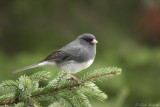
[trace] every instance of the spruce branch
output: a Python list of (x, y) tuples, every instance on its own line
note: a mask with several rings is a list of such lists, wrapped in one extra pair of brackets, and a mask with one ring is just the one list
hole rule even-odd
[(6, 90), (7, 89), (12, 90), (13, 88), (13, 90), (17, 88), (18, 84), (18, 82), (11, 80), (5, 80), (7, 81), (3, 81), (0, 85), (0, 89), (2, 90)]
[(35, 106), (40, 107), (40, 101), (45, 101), (52, 102), (52, 104), (48, 107), (56, 107), (56, 105), (59, 105), (67, 107), (91, 107), (90, 103), (89, 102), (89, 98), (96, 98), (101, 101), (105, 101), (106, 98), (107, 100), (107, 95), (98, 88), (94, 82), (97, 80), (101, 81), (101, 80), (110, 78), (117, 75), (121, 73), (121, 69), (114, 67), (106, 67), (108, 68), (103, 68), (92, 71), (85, 74), (78, 82), (76, 81), (70, 80), (69, 77), (71, 76), (70, 72), (64, 71), (60, 72), (57, 76), (57, 77), (50, 81), (46, 86), (42, 87), (39, 86), (39, 81), (45, 80), (49, 78), (50, 77), (50, 73), (45, 71), (38, 72), (30, 76), (22, 76), (16, 81), (11, 80), (3, 81), (0, 85), (0, 89), (4, 89), (6, 88), (14, 90), (9, 94), (0, 96), (0, 106), (13, 106), (18, 107)]
[(46, 79), (50, 77), (50, 72), (42, 71), (40, 72), (38, 72), (30, 76), (30, 79), (36, 81), (48, 80)]

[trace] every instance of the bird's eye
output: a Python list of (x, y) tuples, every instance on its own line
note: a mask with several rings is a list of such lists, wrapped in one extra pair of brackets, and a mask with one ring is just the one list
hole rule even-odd
[(86, 41), (90, 42), (94, 39), (91, 38), (85, 38)]

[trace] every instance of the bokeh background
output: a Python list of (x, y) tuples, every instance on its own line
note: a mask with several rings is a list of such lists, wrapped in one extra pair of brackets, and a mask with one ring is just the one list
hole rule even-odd
[(74, 39), (79, 35), (87, 32), (94, 34), (99, 42), (97, 45), (97, 55), (94, 64), (88, 69), (76, 74), (78, 78), (87, 71), (103, 67), (114, 66), (124, 69), (121, 75), (111, 79), (95, 83), (108, 95), (108, 99), (103, 103), (93, 99), (91, 101), (93, 107), (129, 107), (142, 106), (151, 104), (160, 106), (160, 0), (85, 0), (37, 0), (1, 0), (0, 3), (0, 81), (8, 79), (16, 79), (21, 75), (29, 75), (40, 70), (46, 70), (52, 72), (52, 79), (57, 73), (50, 67), (43, 67), (34, 69), (17, 74), (13, 74), (12, 72), (21, 67), (35, 63), (45, 57), (51, 52), (61, 47)]

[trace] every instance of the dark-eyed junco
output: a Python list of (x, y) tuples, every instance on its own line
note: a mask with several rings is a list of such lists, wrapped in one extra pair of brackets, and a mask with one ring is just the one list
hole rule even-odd
[(41, 66), (52, 65), (54, 65), (59, 68), (63, 70), (67, 70), (71, 72), (73, 74), (89, 67), (93, 62), (95, 58), (96, 52), (96, 45), (97, 41), (94, 35), (88, 33), (84, 33), (86, 34), (83, 34), (78, 37), (73, 41), (60, 49), (52, 53), (43, 60), (35, 64), (21, 68), (15, 71), (16, 72), (18, 72), (29, 69)]

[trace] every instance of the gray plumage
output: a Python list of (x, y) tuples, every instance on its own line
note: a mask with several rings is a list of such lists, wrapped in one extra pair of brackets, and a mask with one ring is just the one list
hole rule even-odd
[(97, 42), (95, 36), (91, 34), (87, 33), (86, 33), (84, 34), (83, 34), (78, 37), (73, 41), (60, 49), (52, 53), (43, 60), (36, 64), (34, 64), (30, 66), (25, 67), (17, 70), (16, 72), (18, 72), (29, 69), (41, 66), (48, 65), (54, 65), (59, 68), (63, 70), (68, 70), (72, 72), (70, 73), (75, 73), (80, 71), (88, 67), (93, 63), (96, 53), (96, 44)]

